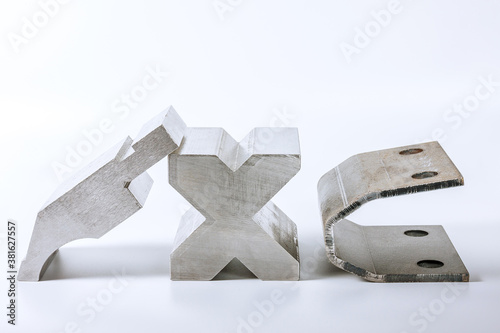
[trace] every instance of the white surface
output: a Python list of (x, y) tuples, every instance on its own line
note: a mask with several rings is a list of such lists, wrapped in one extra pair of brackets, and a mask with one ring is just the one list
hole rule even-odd
[[(36, 283), (19, 283), (18, 326), (11, 327), (2, 313), (1, 332), (64, 332), (67, 323), (76, 322), (82, 332), (159, 332), (237, 332), (240, 318), (253, 321), (255, 332), (365, 331), (388, 332), (498, 332), (500, 325), (497, 317), (500, 300), (499, 234), (500, 230), (497, 200), (500, 86), (463, 120), (447, 111), (473, 94), (482, 77), (500, 81), (499, 2), (490, 1), (401, 1), (401, 11), (348, 63), (340, 49), (341, 42), (353, 43), (356, 28), (372, 23), (371, 11), (387, 8), (389, 1), (272, 1), (231, 1), (235, 6), (221, 21), (210, 0), (181, 2), (73, 1), (61, 6), (59, 12), (16, 53), (9, 42), (8, 33), (20, 33), (24, 17), (31, 19), (41, 9), (36, 0), (1, 3), (0, 7), (0, 97), (2, 157), (0, 177), (0, 232), (5, 232), (7, 217), (19, 221), (19, 261), (25, 254), (37, 211), (59, 184), (50, 163), (64, 161), (67, 146), (73, 149), (85, 139), (81, 131), (95, 129), (106, 118), (115, 126), (79, 165), (87, 163), (127, 135), (134, 136), (143, 123), (172, 103), (189, 126), (223, 127), (238, 140), (256, 126), (284, 125), (275, 119), (275, 110), (291, 113), (286, 125), (299, 127), (302, 153), (302, 170), (273, 200), (298, 226), (303, 280), (293, 284), (246, 279), (206, 282), (170, 282), (168, 260), (178, 221), (187, 204), (168, 184), (165, 159), (150, 170), (155, 183), (144, 209), (101, 239), (76, 241), (63, 248), (45, 276), (53, 280)], [(366, 225), (389, 224), (443, 224), (471, 275), (471, 282), (454, 294), (446, 284), (372, 284), (338, 270), (327, 262), (323, 250), (321, 224), (317, 205), (316, 182), (322, 174), (353, 154), (403, 145), (429, 139), (434, 131), (444, 132), (443, 146), (465, 177), (465, 187), (376, 201), (350, 216), (353, 221)], [(113, 113), (114, 102), (140, 85), (148, 74), (148, 67), (170, 72), (126, 117), (124, 107)], [(125, 270), (125, 287), (91, 319), (86, 302), (97, 295), (104, 296), (109, 285), (116, 289), (122, 284), (113, 278), (113, 270)], [(273, 299), (277, 292), (279, 304), (264, 315), (255, 304)], [(5, 280), (0, 286), (1, 304), (7, 302)], [(418, 313), (430, 307), (432, 315), (427, 319)]]

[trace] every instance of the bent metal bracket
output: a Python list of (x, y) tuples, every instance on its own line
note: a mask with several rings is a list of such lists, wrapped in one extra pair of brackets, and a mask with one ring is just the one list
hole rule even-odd
[(463, 177), (437, 141), (422, 144), (377, 151), (356, 155), (348, 159), (324, 175), (318, 182), (319, 203), (323, 222), (326, 251), (331, 262), (339, 268), (373, 282), (430, 282), (469, 281), (469, 274), (443, 228), (439, 226), (362, 226), (345, 219), (350, 214), (364, 204), (375, 199), (464, 185)]

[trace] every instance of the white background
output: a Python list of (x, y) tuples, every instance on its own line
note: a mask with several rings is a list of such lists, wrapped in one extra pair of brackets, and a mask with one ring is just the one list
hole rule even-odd
[[(299, 128), (302, 154), (302, 170), (273, 200), (298, 226), (303, 279), (297, 283), (267, 282), (249, 278), (201, 282), (170, 282), (169, 256), (180, 216), (188, 204), (168, 183), (166, 158), (149, 170), (155, 182), (144, 209), (100, 239), (78, 241), (63, 247), (41, 283), (18, 283), (18, 326), (6, 325), (6, 316), (0, 313), (2, 332), (196, 332), (236, 332), (242, 320), (250, 326), (240, 332), (343, 332), (499, 332), (500, 293), (498, 186), (500, 85), (492, 88), (491, 94), (473, 106), (475, 90), (484, 78), (500, 83), (499, 1), (401, 1), (387, 26), (374, 25), (371, 11), (387, 10), (390, 1), (220, 1), (231, 9), (219, 15), (212, 1), (72, 1), (63, 5), (35, 32), (16, 47), (11, 42), (14, 35), (22, 36), (22, 27), (42, 10), (37, 0), (0, 2), (0, 128), (1, 142), (0, 203), (1, 233), (5, 233), (8, 217), (17, 220), (19, 231), (19, 260), (25, 255), (37, 212), (59, 183), (52, 163), (64, 163), (68, 150), (86, 140), (81, 131), (97, 129), (102, 119), (110, 119), (114, 127), (78, 166), (82, 166), (128, 135), (134, 136), (144, 122), (172, 104), (189, 126), (222, 127), (239, 140), (254, 127), (290, 125)], [(404, 224), (443, 224), (471, 275), (471, 282), (456, 289), (445, 284), (373, 284), (334, 268), (324, 254), (316, 188), (320, 176), (353, 154), (431, 140), (434, 134), (466, 178), (464, 187), (375, 201), (353, 214), (350, 219), (363, 225)], [(116, 101), (142, 83), (149, 67), (170, 73), (126, 117), (112, 111)], [(124, 287), (94, 316), (77, 312), (88, 309), (89, 298), (103, 297), (110, 282)], [(369, 45), (356, 44), (357, 29), (372, 28)], [(273, 293), (281, 294), (279, 303), (262, 312), (257, 304), (269, 304)], [(348, 60), (340, 48), (348, 44), (359, 48)], [(7, 287), (2, 277), (0, 304), (7, 304)], [(452, 107), (466, 102), (470, 110), (460, 116)], [(289, 113), (286, 123), (276, 120), (276, 113)], [(112, 271), (124, 272), (124, 279), (116, 281)], [(456, 296), (445, 304), (441, 295)], [(428, 319), (421, 312), (429, 309)]]

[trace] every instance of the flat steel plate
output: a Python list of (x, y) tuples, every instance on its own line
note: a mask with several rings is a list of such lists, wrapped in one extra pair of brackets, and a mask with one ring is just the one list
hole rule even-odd
[(467, 270), (442, 226), (432, 225), (384, 226), (361, 226), (348, 220), (343, 220), (334, 226), (334, 235), (336, 247), (336, 255), (350, 264), (350, 270), (357, 270), (360, 275), (364, 275), (368, 272), (384, 276), (385, 282), (413, 282), (468, 281), (469, 276)]

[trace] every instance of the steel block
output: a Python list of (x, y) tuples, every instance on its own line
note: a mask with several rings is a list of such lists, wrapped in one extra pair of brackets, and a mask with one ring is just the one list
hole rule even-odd
[(364, 204), (375, 199), (464, 185), (463, 177), (437, 141), (421, 144), (366, 153), (353, 156), (324, 175), (318, 183), (319, 203), (322, 216), (327, 255), (334, 265), (346, 271), (375, 282), (418, 282), (469, 281), (469, 274), (443, 228), (439, 226), (361, 226), (345, 219), (350, 214)]
[(26, 258), (21, 265), (19, 273), (19, 281), (38, 281), (41, 277), (61, 246), (71, 241), (83, 238), (99, 238), (142, 208), (150, 191), (153, 181), (145, 171), (180, 146), (186, 126), (174, 109), (170, 107), (143, 126), (135, 141), (128, 137), (105, 153), (65, 182), (61, 184), (38, 213)]
[[(221, 128), (187, 128), (184, 140), (178, 150), (169, 155), (169, 183), (194, 206), (182, 217), (171, 254), (171, 280), (211, 280), (235, 257), (261, 280), (299, 280), (299, 256), (296, 225), (275, 205), (269, 200), (300, 170), (300, 149), (297, 129), (285, 128), (269, 132), (268, 128), (255, 128), (239, 144)], [(272, 139), (264, 143), (258, 138), (265, 137), (269, 133), (273, 133)]]

